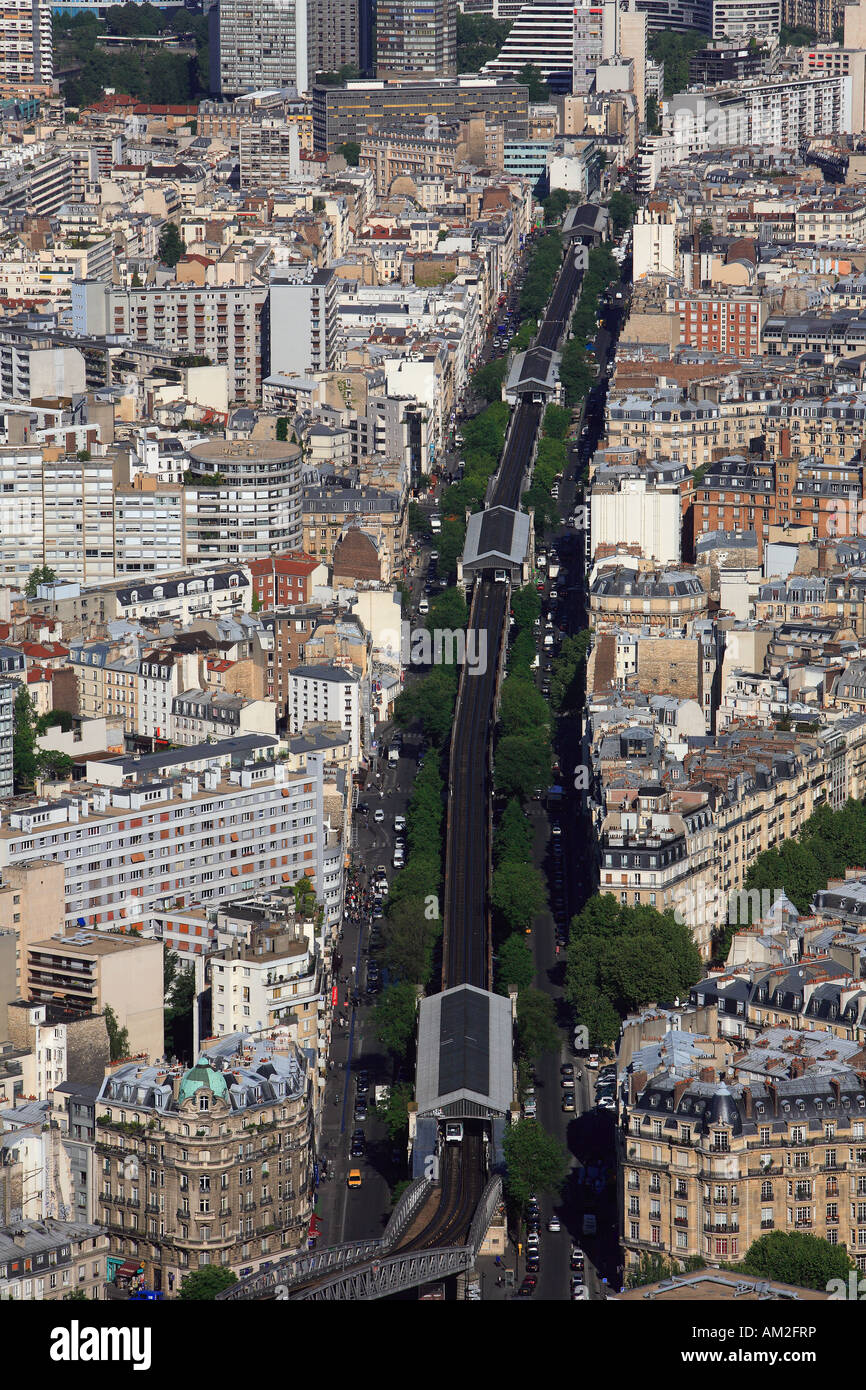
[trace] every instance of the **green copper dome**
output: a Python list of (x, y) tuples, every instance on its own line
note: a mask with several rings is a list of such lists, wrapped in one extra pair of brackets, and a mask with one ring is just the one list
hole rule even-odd
[(210, 1067), (207, 1057), (201, 1056), (196, 1065), (186, 1072), (180, 1086), (178, 1099), (180, 1103), (194, 1095), (201, 1087), (206, 1087), (218, 1098), (225, 1098), (228, 1090), (227, 1083), (224, 1075)]

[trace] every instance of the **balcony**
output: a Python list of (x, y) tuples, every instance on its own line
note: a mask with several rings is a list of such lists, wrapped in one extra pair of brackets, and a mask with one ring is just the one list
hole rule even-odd
[(731, 1234), (737, 1235), (739, 1231), (739, 1223), (727, 1223), (729, 1224), (709, 1223), (705, 1222), (703, 1227), (704, 1233), (724, 1235)]

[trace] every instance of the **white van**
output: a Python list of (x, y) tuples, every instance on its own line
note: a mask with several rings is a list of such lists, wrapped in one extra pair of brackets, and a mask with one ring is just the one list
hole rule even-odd
[(441, 531), (441, 518), (437, 515), (433, 515), (430, 519), (431, 530), (433, 534), (439, 534)]
[(419, 602), (418, 610), (420, 615), (427, 615), (429, 612), (429, 603), (426, 597), (422, 597)]
[(393, 765), (398, 763), (400, 755), (400, 745), (397, 741), (391, 743), (388, 750), (388, 760), (389, 764)]

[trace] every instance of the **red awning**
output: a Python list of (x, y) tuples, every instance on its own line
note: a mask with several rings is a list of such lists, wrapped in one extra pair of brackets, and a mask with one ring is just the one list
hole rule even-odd
[(309, 1235), (317, 1235), (322, 1227), (322, 1219), (314, 1213), (311, 1217), (309, 1227)]
[(137, 1261), (127, 1261), (117, 1268), (116, 1275), (120, 1275), (126, 1277), (133, 1277), (143, 1272), (143, 1267)]

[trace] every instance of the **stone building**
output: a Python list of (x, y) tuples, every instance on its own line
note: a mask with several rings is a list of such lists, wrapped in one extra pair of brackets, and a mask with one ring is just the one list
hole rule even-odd
[(135, 1259), (144, 1267), (146, 1284), (171, 1296), (186, 1273), (215, 1263), (243, 1276), (304, 1245), (312, 1209), (310, 1077), (304, 1055), (288, 1042), (280, 1052), (273, 1043), (252, 1046), (244, 1034), (236, 1034), (213, 1047), (189, 1070), (126, 1064), (106, 1076), (96, 1103), (99, 1215), (110, 1235), (112, 1255)]

